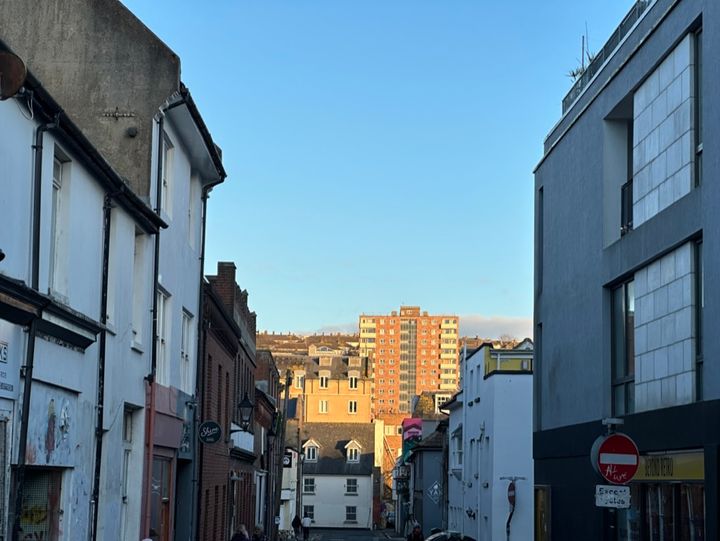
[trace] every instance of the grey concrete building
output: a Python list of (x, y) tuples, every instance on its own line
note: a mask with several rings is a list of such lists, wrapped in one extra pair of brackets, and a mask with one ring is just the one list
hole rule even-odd
[[(707, 51), (719, 50), (720, 3), (709, 0), (639, 0), (564, 99), (562, 116), (545, 140), (544, 155), (535, 172), (535, 427), (534, 448), (538, 539), (720, 539), (718, 487), (720, 390), (720, 340), (708, 331), (719, 318), (717, 300), (720, 219), (717, 150), (717, 103), (704, 99), (720, 77), (714, 65), (703, 62)], [(607, 484), (591, 466), (591, 445), (604, 431), (603, 418), (623, 418), (622, 431), (634, 439), (640, 452), (638, 472), (630, 483), (631, 507), (615, 511), (594, 506), (595, 485)]]

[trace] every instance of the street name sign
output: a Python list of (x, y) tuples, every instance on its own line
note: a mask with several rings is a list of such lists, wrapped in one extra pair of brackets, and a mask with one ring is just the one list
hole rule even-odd
[(614, 433), (609, 435), (600, 441), (597, 450), (593, 449), (594, 454), (596, 452), (596, 466), (602, 477), (612, 484), (621, 485), (630, 482), (637, 472), (639, 465), (639, 452), (637, 446), (631, 438), (624, 434), (618, 433)]
[(630, 486), (602, 485), (596, 485), (595, 502), (597, 507), (616, 508), (630, 508)]

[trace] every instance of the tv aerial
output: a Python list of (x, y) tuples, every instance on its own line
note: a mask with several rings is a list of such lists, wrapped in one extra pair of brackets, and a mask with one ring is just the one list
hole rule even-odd
[(23, 85), (27, 75), (27, 70), (23, 61), (16, 55), (12, 53), (4, 51), (0, 51), (0, 101), (5, 100), (16, 95)]

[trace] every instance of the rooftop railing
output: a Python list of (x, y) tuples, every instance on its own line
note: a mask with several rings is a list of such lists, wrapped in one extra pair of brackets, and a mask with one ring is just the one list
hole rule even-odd
[(605, 62), (608, 59), (641, 16), (655, 0), (637, 0), (627, 15), (616, 29), (600, 51), (594, 57), (587, 67), (577, 79), (573, 86), (562, 101), (562, 115), (567, 112)]

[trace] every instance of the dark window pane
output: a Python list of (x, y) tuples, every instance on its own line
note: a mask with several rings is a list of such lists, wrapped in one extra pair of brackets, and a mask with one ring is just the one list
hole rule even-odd
[(612, 310), (613, 360), (613, 378), (616, 379), (625, 376), (625, 329), (624, 306), (624, 287), (619, 287), (613, 291)]

